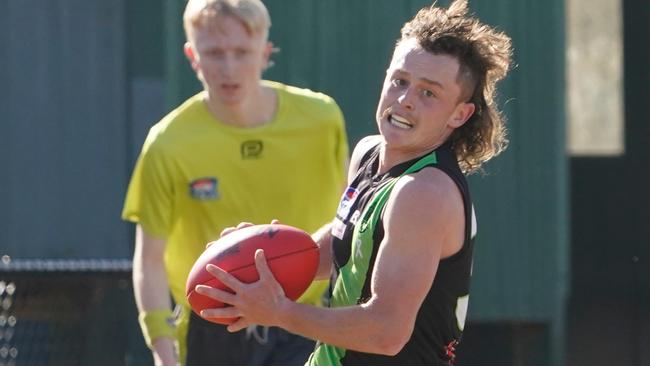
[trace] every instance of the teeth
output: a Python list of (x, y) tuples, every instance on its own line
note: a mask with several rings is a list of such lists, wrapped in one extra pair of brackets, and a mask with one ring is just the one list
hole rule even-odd
[(397, 127), (405, 129), (409, 129), (413, 127), (412, 126), (407, 120), (400, 116), (395, 115), (391, 115), (389, 118), (389, 122), (393, 125)]

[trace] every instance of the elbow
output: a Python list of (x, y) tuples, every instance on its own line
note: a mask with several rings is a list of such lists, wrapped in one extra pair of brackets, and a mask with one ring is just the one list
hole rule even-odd
[(404, 332), (396, 332), (393, 330), (385, 330), (382, 334), (378, 336), (375, 344), (376, 348), (373, 353), (389, 356), (394, 356), (398, 354), (403, 348), (406, 344), (410, 338), (410, 334), (406, 335), (397, 333), (406, 333)]
[(387, 321), (383, 322), (380, 322), (381, 326), (377, 329), (375, 329), (375, 334), (371, 342), (373, 350), (368, 352), (389, 356), (395, 356), (402, 350), (411, 337), (413, 332), (414, 324), (409, 324), (409, 322), (397, 321)]
[(375, 297), (365, 304), (374, 313), (373, 322), (374, 326), (372, 332), (370, 345), (373, 349), (367, 352), (390, 356), (395, 356), (400, 352), (411, 338), (415, 325), (415, 314), (410, 314), (407, 312), (396, 312), (393, 306), (384, 306), (377, 302)]

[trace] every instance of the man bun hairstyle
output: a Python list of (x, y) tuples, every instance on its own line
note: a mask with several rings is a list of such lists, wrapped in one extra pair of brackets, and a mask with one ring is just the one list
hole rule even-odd
[(467, 0), (457, 0), (452, 2), (448, 9), (437, 7), (435, 1), (432, 6), (419, 11), (414, 18), (403, 26), (398, 44), (410, 39), (416, 39), (419, 45), (428, 52), (439, 55), (448, 55), (456, 58), (459, 63), (458, 81), (462, 88), (461, 101), (475, 104), (475, 111), (465, 124), (454, 131), (450, 137), (453, 148), (462, 170), (468, 174), (479, 170), (482, 164), (503, 151), (507, 145), (505, 121), (495, 102), (496, 83), (506, 76), (510, 68), (512, 52), (511, 39), (505, 34), (481, 22), (475, 17), (469, 14)]

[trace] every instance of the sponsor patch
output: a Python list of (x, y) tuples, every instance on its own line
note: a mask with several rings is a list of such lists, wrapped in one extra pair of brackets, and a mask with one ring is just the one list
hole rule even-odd
[(192, 198), (199, 200), (214, 200), (219, 198), (218, 191), (218, 180), (213, 177), (204, 177), (194, 180), (189, 183), (189, 192)]
[(354, 203), (357, 197), (359, 192), (356, 188), (352, 187), (348, 187), (342, 196), (339, 206), (337, 210), (337, 216), (343, 220), (347, 218), (351, 207)]
[(240, 149), (241, 155), (243, 159), (255, 159), (260, 157), (262, 153), (263, 149), (263, 142), (260, 140), (247, 140), (249, 141), (244, 141), (241, 145)]
[(332, 226), (331, 233), (332, 235), (342, 241), (346, 226), (339, 218), (335, 218), (334, 222)]

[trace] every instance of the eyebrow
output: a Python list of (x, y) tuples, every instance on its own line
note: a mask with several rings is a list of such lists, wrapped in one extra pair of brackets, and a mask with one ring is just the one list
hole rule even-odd
[(445, 89), (443, 85), (439, 82), (425, 78), (418, 79), (426, 83), (431, 85), (436, 86), (442, 89)]
[[(441, 83), (437, 81), (422, 77), (417, 79), (425, 83), (439, 88), (444, 90), (445, 88), (442, 83)], [(399, 75), (409, 75), (411, 74), (407, 72), (402, 70), (397, 69), (399, 70), (395, 70), (395, 73)]]

